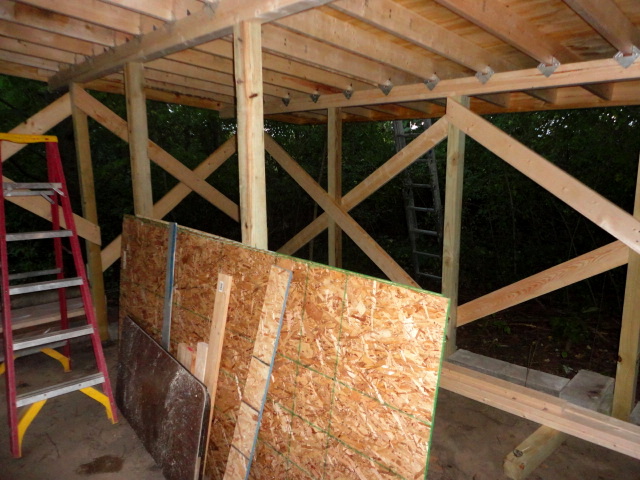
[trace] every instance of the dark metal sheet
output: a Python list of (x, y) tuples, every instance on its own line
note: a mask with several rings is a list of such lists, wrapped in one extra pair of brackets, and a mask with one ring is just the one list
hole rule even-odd
[(192, 480), (200, 474), (200, 455), (203, 450), (205, 423), (209, 417), (209, 396), (204, 385), (199, 381), (127, 316), (123, 321), (121, 334), (116, 395), (117, 405), (157, 464), (161, 466), (164, 476), (169, 480)]

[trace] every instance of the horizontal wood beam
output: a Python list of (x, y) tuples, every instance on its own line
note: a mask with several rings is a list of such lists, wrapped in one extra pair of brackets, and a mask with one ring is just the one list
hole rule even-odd
[(296, 162), (290, 157), (286, 151), (269, 136), (265, 133), (265, 145), (266, 149), (278, 163), (313, 199), (342, 229), (392, 281), (406, 285), (419, 286), (382, 248), (347, 212), (345, 208), (328, 195), (326, 191)]
[(311, 99), (292, 100), (287, 107), (280, 102), (265, 104), (265, 114), (288, 113), (334, 107), (347, 108), (357, 106), (368, 106), (380, 104), (438, 100), (454, 95), (474, 96), (507, 92), (515, 92), (562, 87), (578, 86), (591, 83), (640, 80), (640, 62), (635, 62), (626, 69), (622, 67), (613, 59), (605, 59), (566, 64), (561, 64), (551, 77), (544, 76), (537, 68), (497, 73), (484, 85), (473, 76), (457, 79), (443, 80), (431, 91), (422, 83), (395, 86), (387, 96), (377, 88), (355, 91), (349, 100), (342, 94), (322, 95), (315, 104)]
[(539, 273), (498, 290), (461, 305), (458, 309), (458, 326), (466, 324), (540, 296), (589, 278), (626, 264), (628, 259), (629, 249), (621, 241), (616, 241)]
[[(448, 121), (443, 117), (412, 141), (404, 148), (367, 177), (342, 198), (341, 205), (347, 212), (354, 208), (376, 191), (387, 183), (400, 173), (426, 152), (433, 148), (447, 137), (448, 127)], [(329, 216), (324, 212), (277, 251), (281, 253), (292, 255), (328, 227)]]
[(640, 254), (640, 222), (630, 214), (597, 193), (499, 129), (453, 100), (449, 100), (446, 115), (449, 121), (479, 143), (587, 218), (621, 241), (634, 251)]
[(54, 90), (66, 86), (72, 82), (85, 82), (99, 78), (122, 69), (124, 64), (130, 62), (145, 62), (231, 34), (234, 25), (242, 21), (256, 20), (262, 23), (270, 21), (327, 3), (331, 0), (246, 0), (240, 3), (234, 0), (220, 0), (214, 3), (204, 3), (202, 10), (172, 23), (168, 23), (157, 30), (136, 38), (111, 50), (57, 74), (50, 79), (49, 86)]
[(554, 429), (635, 458), (640, 459), (640, 427), (570, 403), (563, 399), (502, 380), (444, 361), (441, 373), (440, 386), (450, 391), (510, 413), (547, 426)]
[[(233, 219), (239, 222), (239, 207), (215, 188), (202, 179), (180, 162), (152, 141), (149, 141), (149, 156), (152, 161), (165, 170)], [(124, 120), (86, 92), (79, 92), (76, 101), (78, 107), (95, 120), (124, 141), (128, 142), (127, 124)]]
[[(234, 135), (209, 156), (194, 169), (193, 173), (204, 180), (208, 177), (236, 152), (236, 137)], [(162, 219), (185, 198), (193, 190), (183, 183), (179, 183), (168, 192), (157, 202), (153, 205), (153, 218)], [(121, 256), (121, 245), (122, 235), (119, 235), (108, 245), (101, 251), (102, 265), (103, 271), (109, 268)]]

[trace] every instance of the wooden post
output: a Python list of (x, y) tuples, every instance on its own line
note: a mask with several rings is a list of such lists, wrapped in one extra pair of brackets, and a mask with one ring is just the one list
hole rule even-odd
[[(626, 421), (634, 407), (640, 355), (640, 296), (637, 292), (640, 288), (640, 255), (629, 248), (629, 257), (622, 320), (617, 368), (615, 381), (612, 411), (612, 416)], [(640, 220), (640, 166), (639, 164), (634, 209), (634, 217)]]
[[(82, 214), (85, 219), (94, 224), (98, 224), (98, 217), (90, 146), (90, 142), (87, 116), (76, 106), (74, 101), (77, 91), (82, 89), (78, 84), (71, 84), (72, 114), (80, 190), (82, 210)], [(106, 300), (101, 255), (101, 246), (86, 239), (88, 276), (91, 288), (93, 302), (101, 340), (109, 340)]]
[(546, 426), (541, 426), (531, 435), (520, 444), (510, 453), (506, 457), (503, 465), (505, 476), (513, 480), (523, 480), (552, 454), (567, 438), (567, 434), (558, 431)]
[(264, 133), (261, 34), (261, 25), (256, 22), (246, 21), (234, 26), (234, 65), (236, 88), (238, 135), (239, 184), (240, 198), (240, 215), (242, 242), (258, 248), (267, 249), (268, 241), (266, 199)]
[[(449, 320), (447, 328), (446, 339), (445, 358), (456, 351), (456, 339), (458, 295), (459, 267), (461, 223), (465, 141), (466, 136), (460, 129), (449, 123), (447, 155), (445, 199), (445, 209), (443, 235), (443, 250), (442, 293), (445, 297), (450, 298)], [(453, 99), (468, 108), (469, 104), (469, 97), (458, 97)], [(448, 104), (453, 100), (448, 99)]]
[[(328, 114), (327, 133), (328, 149), (328, 193), (337, 203), (341, 203), (342, 191), (342, 126), (341, 109), (337, 108), (328, 108)], [(328, 225), (328, 265), (342, 268), (342, 230), (333, 219), (330, 219)]]
[(134, 208), (135, 215), (151, 217), (153, 213), (153, 205), (151, 179), (150, 162), (148, 154), (148, 132), (146, 108), (144, 89), (144, 69), (141, 63), (126, 63), (125, 68), (125, 88), (127, 109), (128, 133), (131, 162)]

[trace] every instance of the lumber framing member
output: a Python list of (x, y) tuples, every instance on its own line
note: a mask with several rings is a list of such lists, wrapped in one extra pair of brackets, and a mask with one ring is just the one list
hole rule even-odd
[(520, 480), (524, 479), (553, 453), (566, 439), (567, 435), (552, 428), (545, 426), (541, 426), (521, 443), (511, 452), (506, 457), (504, 463), (504, 471), (506, 476), (513, 480)]
[(148, 129), (147, 124), (146, 101), (144, 91), (144, 66), (140, 63), (126, 63), (125, 68), (125, 84), (127, 111), (130, 157), (131, 162), (134, 211), (136, 215), (151, 217), (153, 210), (152, 188), (151, 183), (150, 162), (147, 148), (148, 144)]
[[(460, 253), (460, 244), (463, 180), (464, 173), (465, 135), (457, 126), (450, 124), (448, 135), (445, 199), (445, 209), (443, 233), (442, 280), (442, 294), (450, 299), (449, 319), (446, 336), (445, 358), (456, 351), (456, 339)], [(465, 106), (469, 107), (469, 97), (460, 97), (455, 99)], [(447, 103), (447, 112), (453, 102), (450, 98)]]
[(234, 26), (234, 61), (237, 107), (240, 214), (242, 242), (255, 247), (264, 249), (268, 248), (264, 138), (262, 63), (261, 38), (261, 25), (257, 22), (246, 21)]
[[(629, 249), (628, 265), (624, 301), (617, 368), (615, 380), (612, 416), (626, 421), (634, 407), (640, 357), (640, 296), (637, 291), (640, 287), (640, 254)], [(635, 218), (640, 219), (640, 164), (637, 178), (634, 211)]]
[[(327, 135), (328, 146), (327, 150), (328, 154), (328, 193), (337, 203), (341, 204), (342, 192), (342, 127), (341, 110), (338, 108), (329, 108), (328, 112)], [(328, 262), (330, 266), (342, 267), (342, 231), (335, 221), (331, 219), (328, 225)]]
[[(84, 218), (93, 223), (98, 225), (98, 218), (90, 144), (90, 140), (87, 115), (75, 105), (74, 100), (76, 93), (81, 87), (74, 83), (70, 88), (72, 108), (72, 116), (79, 178), (82, 212)], [(103, 341), (109, 339), (106, 299), (100, 245), (86, 240), (88, 275), (91, 287), (92, 298), (99, 329), (100, 336)]]

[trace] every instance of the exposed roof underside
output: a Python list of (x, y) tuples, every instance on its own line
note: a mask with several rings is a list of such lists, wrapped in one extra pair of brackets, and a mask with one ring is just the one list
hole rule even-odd
[[(188, 0), (0, 0), (0, 73), (46, 81), (56, 89), (76, 80), (95, 90), (123, 93), (122, 63), (126, 61), (145, 62), (147, 98), (220, 110), (223, 116), (233, 116), (234, 97), (232, 23), (256, 17), (262, 25), (264, 97), (266, 117), (299, 123), (326, 122), (326, 107), (341, 107), (346, 121), (359, 121), (441, 116), (444, 112), (442, 99), (449, 95), (472, 95), (472, 110), (482, 113), (640, 104), (640, 59), (626, 69), (612, 58), (619, 52), (630, 60), (640, 42), (640, 3), (636, 0), (342, 0), (222, 0), (215, 2)], [(536, 68), (541, 64), (552, 70), (557, 62), (561, 65), (548, 77)]]

